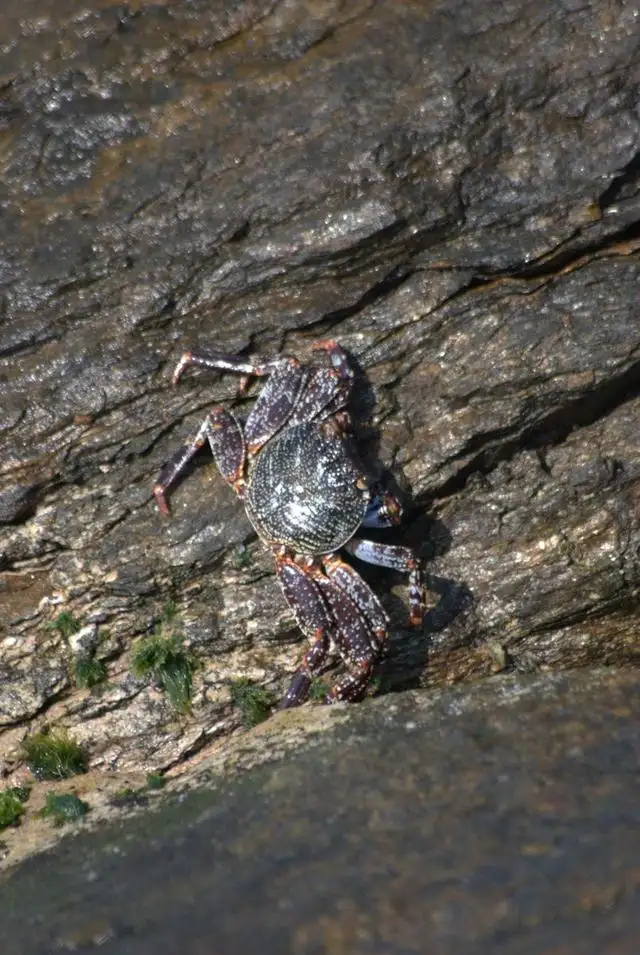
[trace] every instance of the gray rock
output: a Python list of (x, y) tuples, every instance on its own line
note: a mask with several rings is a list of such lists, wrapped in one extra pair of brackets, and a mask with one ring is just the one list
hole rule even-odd
[(602, 955), (633, 955), (640, 928), (637, 869), (640, 808), (637, 786), (639, 673), (607, 670), (560, 675), (499, 677), (471, 687), (439, 692), (410, 692), (350, 707), (284, 713), (238, 744), (220, 777), (220, 759), (202, 763), (191, 781), (199, 791), (171, 797), (160, 810), (68, 839), (54, 852), (29, 861), (0, 883), (3, 901), (0, 942), (13, 955), (93, 950), (120, 955), (189, 955), (214, 950), (222, 955), (242, 955), (257, 948), (265, 955), (327, 953), (398, 955), (436, 951), (443, 955), (499, 951), (509, 955)]
[[(637, 18), (634, 4), (455, 0), (425, 6), (407, 2), (304, 5), (257, 0), (135, 8), (63, 1), (52, 7), (33, 1), (23, 15), (0, 11), (0, 114), (1, 160), (0, 495), (0, 651), (3, 772), (17, 765), (16, 729), (61, 723), (90, 748), (94, 766), (153, 770), (177, 765), (215, 737), (229, 736), (240, 724), (227, 690), (231, 680), (244, 675), (281, 693), (300, 653), (300, 638), (275, 583), (270, 558), (256, 543), (242, 509), (204, 454), (172, 496), (173, 520), (164, 522), (150, 500), (154, 476), (215, 401), (246, 409), (229, 378), (195, 373), (171, 390), (171, 367), (185, 345), (308, 355), (310, 339), (331, 333), (350, 349), (369, 379), (362, 406), (375, 411), (368, 454), (379, 457), (414, 503), (402, 535), (428, 559), (435, 603), (420, 634), (407, 632), (404, 582), (373, 571), (369, 576), (393, 616), (390, 652), (380, 671), (385, 688), (474, 680), (497, 671), (632, 663), (638, 659), (638, 467), (639, 95)], [(177, 720), (158, 690), (128, 674), (131, 644), (155, 629), (168, 597), (178, 605), (176, 628), (200, 658), (193, 712)], [(70, 646), (49, 627), (63, 609), (101, 628), (109, 685), (99, 699), (73, 686)]]

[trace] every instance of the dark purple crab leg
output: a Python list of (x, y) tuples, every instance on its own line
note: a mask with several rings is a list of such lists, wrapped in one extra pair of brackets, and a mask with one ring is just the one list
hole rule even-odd
[(363, 696), (372, 674), (376, 659), (372, 656), (368, 659), (359, 661), (352, 665), (349, 672), (334, 684), (326, 698), (326, 703), (357, 701)]
[(386, 640), (388, 632), (388, 617), (382, 605), (371, 589), (354, 568), (338, 557), (330, 556), (322, 559), (324, 568), (330, 580), (346, 593), (368, 622), (371, 635), (374, 637), (376, 648), (382, 648)]
[(344, 549), (359, 559), (371, 564), (398, 570), (409, 575), (410, 624), (415, 627), (421, 624), (425, 614), (424, 601), (424, 590), (420, 563), (418, 559), (409, 548), (405, 547), (375, 542), (359, 538), (353, 538), (344, 545)]
[[(311, 421), (319, 416), (332, 415), (346, 405), (351, 391), (353, 376), (346, 354), (335, 341), (315, 342), (312, 349), (326, 351), (330, 357), (333, 368), (304, 369), (294, 358), (274, 360), (269, 368), (271, 376), (258, 398), (245, 426), (245, 435), (249, 451), (253, 453), (260, 449), (285, 423), (292, 424)], [(259, 366), (263, 372), (267, 365)]]
[(309, 372), (294, 358), (278, 359), (274, 364), (269, 379), (263, 388), (252, 409), (245, 424), (245, 439), (250, 453), (256, 453), (288, 421), (309, 377)]
[(222, 476), (241, 495), (243, 491), (242, 482), (245, 458), (245, 447), (241, 429), (234, 417), (223, 407), (218, 406), (213, 408), (200, 427), (196, 436), (175, 453), (161, 470), (153, 488), (153, 493), (160, 511), (165, 514), (170, 514), (165, 492), (207, 440)]
[(329, 612), (322, 595), (320, 588), (313, 577), (289, 557), (278, 554), (276, 558), (276, 574), (286, 600), (293, 612), (300, 629), (313, 642), (296, 671), (288, 689), (278, 708), (284, 709), (299, 705), (305, 701), (308, 695), (313, 673), (325, 661), (329, 648), (327, 630), (330, 623)]
[(246, 448), (244, 436), (240, 425), (231, 412), (220, 406), (216, 406), (211, 411), (203, 426), (207, 428), (206, 433), (212, 453), (223, 479), (232, 486), (242, 497), (243, 489), (243, 477), (246, 455)]
[(300, 705), (307, 700), (314, 672), (319, 668), (326, 659), (329, 648), (329, 641), (326, 633), (319, 633), (312, 645), (305, 654), (292, 679), (286, 693), (278, 706), (278, 711)]
[(333, 620), (331, 635), (337, 649), (349, 672), (333, 686), (326, 698), (326, 703), (358, 699), (364, 692), (379, 654), (379, 646), (367, 620), (359, 608), (342, 588), (329, 578), (319, 577), (318, 583), (332, 614)]
[(249, 453), (255, 453), (287, 422), (309, 376), (309, 372), (294, 358), (278, 358), (270, 360), (251, 359), (215, 352), (207, 354), (201, 352), (185, 351), (176, 366), (172, 379), (175, 386), (187, 367), (193, 364), (218, 370), (234, 372), (246, 377), (257, 376), (271, 376), (258, 397), (245, 425), (245, 439)]
[(170, 510), (165, 495), (166, 491), (190, 461), (205, 443), (207, 437), (199, 431), (196, 437), (183, 445), (169, 460), (160, 471), (153, 487), (153, 493), (160, 512), (169, 516)]
[(329, 370), (337, 381), (334, 387), (334, 392), (330, 399), (326, 402), (319, 417), (323, 420), (335, 415), (341, 418), (343, 430), (348, 431), (350, 427), (350, 419), (348, 414), (343, 410), (347, 404), (353, 388), (355, 374), (349, 362), (348, 356), (339, 344), (333, 339), (315, 341), (312, 346), (312, 351), (322, 351), (327, 354), (333, 367)]
[(282, 359), (275, 359), (263, 361), (247, 359), (237, 356), (217, 352), (206, 353), (188, 350), (183, 353), (174, 371), (172, 379), (174, 386), (188, 366), (195, 365), (223, 371), (228, 371), (248, 376), (268, 376)]
[(350, 380), (340, 378), (333, 369), (323, 368), (318, 368), (313, 370), (306, 386), (289, 420), (290, 425), (325, 417), (323, 413), (329, 414), (329, 406), (337, 410), (347, 403), (352, 387)]
[(315, 341), (312, 346), (312, 351), (325, 351), (328, 355), (332, 365), (340, 379), (353, 379), (355, 374), (349, 362), (347, 355), (341, 346), (333, 339)]

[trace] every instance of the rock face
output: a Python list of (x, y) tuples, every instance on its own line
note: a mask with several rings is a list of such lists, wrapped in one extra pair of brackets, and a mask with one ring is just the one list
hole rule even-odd
[[(505, 671), (629, 664), (638, 660), (639, 520), (640, 41), (635, 3), (457, 0), (437, 3), (302, 3), (259, 0), (160, 4), (27, 0), (0, 11), (0, 277), (1, 587), (0, 740), (5, 775), (18, 766), (17, 746), (27, 726), (63, 725), (90, 748), (94, 769), (167, 769), (239, 726), (228, 683), (241, 675), (282, 692), (300, 650), (300, 637), (275, 583), (270, 559), (256, 540), (240, 506), (204, 454), (172, 497), (173, 520), (164, 521), (150, 500), (155, 474), (216, 401), (247, 411), (230, 377), (194, 373), (171, 390), (170, 371), (183, 346), (308, 355), (312, 339), (330, 334), (350, 349), (364, 371), (375, 432), (367, 441), (414, 503), (403, 533), (391, 538), (415, 545), (426, 560), (435, 597), (422, 634), (407, 633), (400, 581), (375, 571), (368, 574), (393, 616), (393, 635), (381, 676), (386, 687), (437, 686)], [(155, 626), (169, 597), (178, 608), (174, 626), (199, 659), (192, 714), (177, 718), (161, 691), (130, 673), (130, 648)], [(71, 673), (80, 649), (106, 661), (109, 680), (98, 690), (77, 690)], [(54, 625), (64, 611), (83, 629), (72, 637)]]
[[(0, 886), (3, 902), (0, 944), (13, 955), (100, 950), (101, 955), (199, 955), (204, 952), (239, 955), (259, 949), (265, 955), (396, 955), (455, 955), (499, 951), (509, 955), (635, 955), (640, 924), (638, 850), (640, 807), (637, 790), (638, 732), (634, 701), (640, 692), (640, 673), (610, 669), (579, 674), (499, 677), (468, 688), (440, 691), (412, 691), (340, 709), (311, 708), (281, 715), (265, 725), (262, 740), (246, 736), (245, 764), (280, 751), (284, 758), (224, 785), (212, 767), (201, 766), (198, 791), (156, 813), (67, 841), (53, 854), (29, 861)], [(305, 751), (294, 752), (290, 738), (294, 726), (309, 734)]]

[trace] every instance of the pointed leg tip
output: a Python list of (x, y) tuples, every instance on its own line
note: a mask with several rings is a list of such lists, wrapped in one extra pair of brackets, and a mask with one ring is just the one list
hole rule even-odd
[(156, 501), (159, 511), (166, 516), (170, 516), (170, 510), (165, 497), (165, 489), (160, 485), (155, 485), (153, 488), (153, 495)]
[(330, 338), (328, 339), (322, 339), (314, 341), (312, 345), (312, 351), (330, 350), (338, 347), (335, 339)]
[(185, 369), (192, 359), (192, 353), (189, 351), (184, 351), (172, 375), (172, 384), (176, 386)]

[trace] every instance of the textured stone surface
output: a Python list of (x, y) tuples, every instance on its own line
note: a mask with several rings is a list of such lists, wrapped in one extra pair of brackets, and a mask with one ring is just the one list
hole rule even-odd
[[(300, 651), (299, 636), (241, 507), (204, 456), (172, 496), (173, 520), (163, 521), (151, 502), (150, 485), (162, 465), (215, 401), (246, 408), (230, 378), (194, 373), (171, 390), (171, 366), (185, 344), (308, 355), (311, 339), (330, 333), (351, 349), (368, 377), (367, 405), (379, 434), (368, 443), (415, 502), (400, 540), (416, 545), (430, 562), (435, 602), (422, 634), (407, 633), (404, 582), (372, 570), (368, 575), (393, 616), (390, 654), (380, 670), (384, 687), (435, 686), (507, 670), (638, 662), (638, 568), (638, 358), (640, 59), (637, 3), (596, 2), (331, 2), (130, 3), (27, 0), (0, 10), (0, 597), (0, 750), (4, 776), (16, 779), (19, 735), (31, 726), (63, 724), (90, 747), (94, 769), (127, 771), (170, 768), (240, 725), (229, 698), (229, 680), (244, 675), (282, 693)], [(128, 672), (131, 643), (152, 629), (168, 596), (177, 602), (180, 630), (200, 658), (192, 716), (176, 719), (162, 694)], [(110, 678), (101, 692), (78, 691), (71, 676), (75, 649), (50, 625), (63, 609), (96, 632)]]
[(176, 952), (240, 955), (258, 948), (265, 955), (407, 955), (429, 951), (445, 955), (500, 951), (508, 955), (635, 955), (640, 927), (640, 832), (638, 700), (640, 674), (608, 670), (559, 675), (498, 677), (470, 688), (392, 695), (332, 713), (317, 708), (282, 714), (235, 751), (235, 767), (262, 760), (266, 752), (283, 757), (229, 782), (220, 781), (220, 762), (201, 763), (198, 792), (170, 802), (160, 811), (65, 841), (56, 852), (31, 860), (0, 885), (3, 902), (0, 942), (13, 955), (99, 949), (107, 955), (172, 955)]

